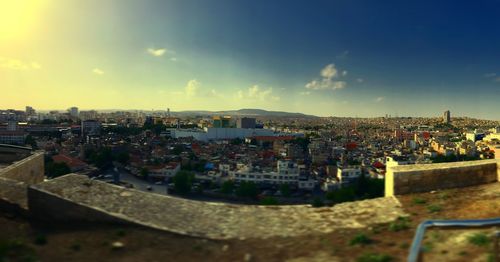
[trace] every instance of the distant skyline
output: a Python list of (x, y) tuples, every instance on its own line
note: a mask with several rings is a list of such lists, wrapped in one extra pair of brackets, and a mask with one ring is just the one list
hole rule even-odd
[(28, 104), (38, 110), (63, 109), (73, 106), (86, 109), (195, 110), (209, 110), (213, 111), (252, 108), (327, 116), (377, 117), (386, 115), (438, 117), (446, 110), (450, 110), (452, 116), (466, 116), (485, 119), (500, 120), (500, 33), (500, 1), (459, 2), (455, 1), (344, 1), (184, 0), (66, 0), (0, 1), (0, 108), (24, 109)]

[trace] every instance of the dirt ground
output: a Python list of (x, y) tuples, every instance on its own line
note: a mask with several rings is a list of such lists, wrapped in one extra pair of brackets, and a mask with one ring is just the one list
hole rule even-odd
[[(361, 230), (338, 230), (332, 233), (289, 238), (256, 239), (221, 241), (215, 241), (182, 236), (141, 228), (112, 225), (102, 226), (83, 226), (61, 225), (55, 228), (31, 224), (24, 217), (0, 210), (0, 261), (405, 261), (417, 224), (426, 219), (459, 219), (500, 217), (500, 182), (487, 185), (429, 193), (406, 195), (399, 198), (405, 210), (410, 216), (389, 224), (379, 225)], [(424, 261), (493, 261), (494, 228), (468, 230), (428, 230), (424, 242)]]

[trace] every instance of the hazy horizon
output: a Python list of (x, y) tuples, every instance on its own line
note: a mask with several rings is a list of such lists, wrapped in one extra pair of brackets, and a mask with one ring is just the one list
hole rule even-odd
[[(430, 115), (407, 115), (391, 114), (377, 115), (367, 116), (345, 115), (321, 115), (309, 114), (298, 111), (275, 110), (271, 110), (260, 108), (240, 108), (236, 109), (209, 110), (199, 109), (175, 110), (170, 110), (171, 113), (200, 112), (214, 112), (246, 110), (262, 110), (270, 112), (272, 111), (279, 112), (295, 114), (297, 113), (315, 117), (330, 117), (353, 118), (375, 118), (386, 117), (386, 115), (392, 118), (404, 117), (423, 118), (442, 118), (442, 114)], [(85, 111), (94, 110), (100, 112), (134, 111), (149, 112), (167, 112), (167, 109), (138, 109), (130, 108), (132, 109), (112, 108), (103, 108), (99, 109), (93, 108), (80, 108), (75, 105), (74, 106), (78, 107), (79, 111)], [(500, 121), (500, 119), (480, 118), (468, 115), (453, 115), (453, 112), (451, 112), (451, 118), (470, 118), (482, 120), (495, 121)], [(51, 111), (56, 111), (63, 112), (67, 111), (69, 107), (65, 109), (58, 108), (48, 109), (40, 109), (34, 108), (38, 112), (42, 112), (47, 113)], [(22, 110), (26, 108), (9, 108), (7, 109)], [(0, 108), (0, 110), (5, 110), (8, 108)]]
[(267, 110), (293, 112), (322, 116), (378, 117), (387, 115), (438, 117), (447, 109), (452, 115), (499, 120), (500, 63), (498, 59), (500, 39), (499, 3), (486, 1), (459, 3), (452, 1), (377, 2), (369, 1), (316, 1), (305, 3), (298, 2), (240, 1), (155, 0), (139, 1), (119, 0), (97, 1), (20, 0), (0, 2), (0, 83), (3, 93), (0, 97), (0, 107), (23, 109), (28, 105), (40, 110), (76, 106), (90, 109), (157, 110), (169, 108), (173, 111), (198, 110), (218, 111), (236, 108), (261, 108)]

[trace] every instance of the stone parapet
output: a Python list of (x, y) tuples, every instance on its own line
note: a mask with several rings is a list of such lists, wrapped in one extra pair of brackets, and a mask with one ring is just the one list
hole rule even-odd
[(385, 196), (390, 196), (420, 192), (425, 192), (442, 189), (457, 188), (482, 184), (499, 181), (500, 177), (500, 171), (499, 160), (481, 160), (477, 161), (469, 161), (446, 163), (408, 165), (395, 166), (388, 168), (385, 179)]
[(380, 223), (388, 223), (405, 215), (397, 198), (380, 198), (339, 204), (332, 207), (314, 208), (309, 205), (279, 206), (263, 206), (241, 205), (196, 201), (144, 192), (117, 186), (98, 181), (93, 181), (82, 175), (69, 174), (40, 184), (30, 186), (28, 193), (28, 205), (31, 216), (35, 219), (58, 223), (88, 222), (93, 223), (111, 223), (134, 224), (184, 235), (213, 239), (235, 239), (281, 237), (326, 233), (342, 228), (361, 228)]
[(36, 151), (29, 156), (13, 163), (8, 166), (4, 168), (0, 169), (0, 177), (1, 177), (18, 181), (21, 181), (27, 184), (34, 184), (42, 182), (44, 179), (44, 155), (43, 151)]

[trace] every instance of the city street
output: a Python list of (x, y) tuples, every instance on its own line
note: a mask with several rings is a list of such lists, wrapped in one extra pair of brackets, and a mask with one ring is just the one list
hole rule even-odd
[[(165, 184), (161, 185), (157, 185), (144, 180), (140, 179), (129, 173), (125, 171), (119, 171), (120, 179), (121, 182), (124, 182), (129, 183), (133, 185), (135, 189), (147, 192), (159, 194), (167, 195), (167, 185)], [(113, 170), (110, 170), (105, 173), (105, 175), (113, 175), (117, 173)], [(151, 186), (152, 190), (147, 190), (147, 186)]]

